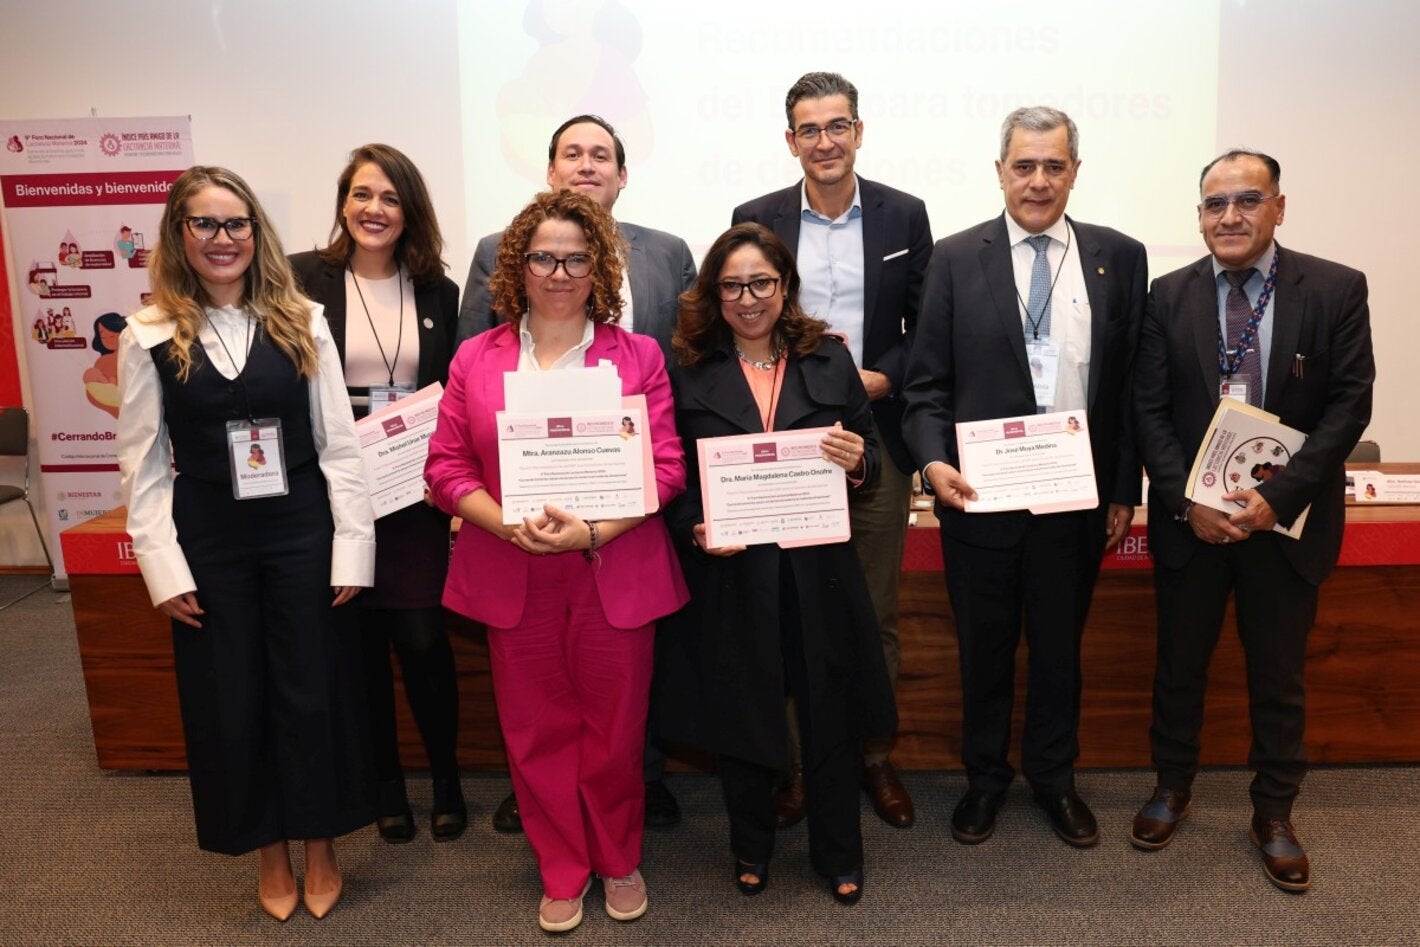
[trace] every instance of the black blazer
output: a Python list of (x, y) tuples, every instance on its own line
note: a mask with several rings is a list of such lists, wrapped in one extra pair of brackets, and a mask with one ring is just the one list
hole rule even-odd
[[(1004, 215), (938, 241), (933, 251), (923, 291), (922, 312), (909, 366), (905, 392), (904, 436), (919, 468), (939, 459), (959, 468), (955, 423), (1032, 414), (1037, 411)], [(1101, 507), (1111, 502), (1134, 506), (1140, 501), (1141, 471), (1130, 433), (1129, 386), (1131, 364), (1146, 300), (1147, 262), (1144, 245), (1114, 230), (1072, 221), (1091, 310), (1091, 348), (1086, 407)], [(964, 542), (997, 549), (1013, 545), (1023, 535), (1032, 514), (1023, 511), (969, 514), (937, 505), (943, 530)]]
[[(446, 385), (448, 380), (448, 368), (454, 353), (458, 310), (458, 287), (448, 277), (440, 277), (438, 281), (423, 287), (416, 286), (414, 302), (420, 350), (416, 385), (421, 388), (436, 381)], [(311, 300), (322, 305), (343, 365), (345, 358), (346, 299), (343, 268), (324, 261), (316, 251), (306, 251), (289, 256), (293, 271), (302, 290)], [(361, 394), (361, 388), (351, 390)]]
[[(697, 366), (671, 366), (678, 428), (687, 453), (688, 489), (665, 512), (691, 591), (691, 603), (663, 624), (658, 635), (656, 683), (661, 732), (668, 739), (781, 769), (788, 765), (785, 724), (780, 571), (790, 566), (810, 685), (811, 720), (828, 735), (818, 746), (830, 748), (839, 732), (858, 740), (891, 735), (897, 722), (870, 595), (852, 541), (782, 550), (773, 545), (757, 545), (729, 558), (708, 556), (691, 543), (693, 527), (703, 520), (697, 447), (698, 438), (763, 432), (759, 410), (729, 343)], [(812, 356), (789, 358), (774, 419), (775, 431), (830, 426), (837, 421), (865, 438), (865, 486), (878, 475), (879, 454), (870, 429), (867, 397), (846, 347), (827, 338)]]
[[(1358, 270), (1279, 247), (1271, 343), (1263, 409), (1278, 415), (1282, 423), (1309, 434), (1305, 446), (1292, 457), (1284, 474), (1256, 487), (1284, 525), (1290, 525), (1309, 503), (1312, 507), (1300, 540), (1280, 540), (1285, 555), (1298, 574), (1315, 585), (1324, 580), (1336, 563), (1344, 527), (1344, 461), (1370, 422), (1374, 369), (1366, 278)], [(1156, 280), (1151, 288), (1135, 369), (1136, 430), (1139, 449), (1150, 477), (1149, 532), (1152, 554), (1167, 568), (1182, 568), (1199, 544), (1190, 527), (1175, 521), (1194, 458), (1218, 404), (1218, 302), (1211, 255)], [(1300, 376), (1292, 370), (1298, 356), (1305, 357)]]
[[(923, 200), (887, 186), (858, 177), (863, 213), (864, 269), (864, 313), (863, 368), (888, 375), (894, 392), (870, 405), (890, 455), (903, 471), (912, 470), (912, 461), (901, 435), (902, 393), (912, 339), (916, 329), (924, 276), (933, 245), (926, 207)], [(798, 249), (801, 219), (801, 183), (763, 196), (737, 207), (732, 214), (732, 225), (748, 221), (758, 223), (773, 231), (794, 254)]]

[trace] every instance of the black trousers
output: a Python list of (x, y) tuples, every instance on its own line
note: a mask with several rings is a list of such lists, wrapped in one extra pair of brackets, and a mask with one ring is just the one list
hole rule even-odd
[(1015, 776), (1008, 759), (1015, 690), (1015, 655), (1023, 626), (1028, 646), (1028, 686), (1021, 756), (1023, 774), (1038, 792), (1053, 794), (1073, 788), (1073, 764), (1079, 753), (1078, 730), (1081, 685), (1080, 642), (1103, 552), (1105, 520), (1102, 509), (1032, 517), (1022, 541), (1002, 550), (964, 544), (942, 533), (947, 586), (957, 628), (963, 700), (963, 758), (970, 787), (991, 792), (1005, 791)]
[(391, 653), (391, 645), (400, 663), (405, 693), (423, 741), (431, 772), (434, 779), (451, 779), (459, 776), (456, 748), (458, 724), (458, 692), (454, 656), (444, 627), (442, 606), (416, 609), (359, 609), (359, 622), (364, 649), (371, 738), (376, 776), (383, 784), (398, 783), (402, 790), (392, 799), (381, 798), (381, 815), (397, 815), (408, 807), (402, 791), (403, 772), (399, 757)]
[[(780, 628), (781, 651), (788, 695), (795, 698), (805, 770), (810, 858), (814, 870), (825, 876), (844, 875), (862, 866), (864, 861), (860, 821), (858, 748), (847, 732), (819, 732), (811, 718), (810, 681), (804, 653), (803, 635), (792, 571), (787, 557), (781, 557)], [(719, 772), (730, 823), (732, 851), (736, 857), (752, 864), (769, 863), (773, 851), (776, 825), (773, 810), (773, 797), (779, 774), (775, 769), (724, 755), (719, 759)]]
[(1233, 545), (1200, 544), (1187, 566), (1176, 571), (1155, 566), (1158, 633), (1150, 748), (1162, 787), (1188, 789), (1197, 773), (1208, 669), (1222, 626), (1229, 593), (1235, 596), (1238, 631), (1245, 657), (1252, 735), (1248, 763), (1256, 771), (1250, 790), (1255, 813), (1267, 818), (1288, 818), (1306, 768), (1303, 738), (1305, 726), (1304, 672), (1307, 638), (1316, 616), (1318, 590), (1294, 571), (1283, 555), (1281, 544), (1294, 541), (1274, 534), (1262, 534)]
[(348, 833), (373, 821), (374, 811), (361, 656), (351, 606), (333, 610), (330, 582), (332, 523), (326, 484), (315, 463), (291, 472), (288, 496), (236, 501), (229, 487), (177, 477), (173, 508), (179, 541), (194, 577), (202, 628), (173, 623), (174, 653), (198, 841), (201, 848), (234, 856), (278, 840), (331, 837)]

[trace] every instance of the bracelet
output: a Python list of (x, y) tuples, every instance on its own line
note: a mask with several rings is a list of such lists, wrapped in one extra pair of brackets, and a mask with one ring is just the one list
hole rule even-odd
[(583, 557), (590, 562), (594, 559), (599, 542), (599, 538), (597, 524), (595, 521), (586, 521), (589, 531), (589, 545), (587, 549), (583, 551)]

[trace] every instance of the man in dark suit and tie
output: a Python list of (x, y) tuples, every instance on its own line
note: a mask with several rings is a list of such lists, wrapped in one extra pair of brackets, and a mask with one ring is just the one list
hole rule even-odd
[[(1072, 221), (1063, 214), (1079, 168), (1077, 127), (1063, 111), (1035, 106), (1010, 113), (1003, 125), (997, 174), (1005, 197), (1005, 214), (937, 242), (928, 268), (917, 335), (907, 373), (904, 434), (926, 482), (936, 494), (948, 589), (956, 620), (963, 692), (963, 756), (969, 786), (951, 817), (953, 836), (965, 845), (989, 838), (1015, 771), (1007, 761), (1014, 699), (1014, 656), (1023, 625), (1029, 648), (1029, 676), (1021, 759), (1023, 772), (1060, 838), (1079, 848), (1097, 843), (1097, 821), (1074, 787), (1073, 769), (1078, 750), (1081, 637), (1102, 555), (1127, 533), (1140, 492), (1140, 469), (1128, 432), (1128, 373), (1146, 296), (1147, 260), (1142, 244), (1113, 230)], [(1046, 412), (1070, 412), (1089, 432), (1099, 501), (1094, 509), (1036, 515), (1029, 512), (965, 513), (962, 505), (977, 495), (959, 469), (955, 424)]]
[[(655, 338), (668, 359), (679, 307), (678, 296), (693, 284), (697, 275), (694, 260), (686, 241), (667, 233), (623, 222), (617, 224), (627, 246), (622, 289), (623, 308), (619, 326)], [(579, 115), (567, 120), (551, 135), (547, 183), (551, 189), (569, 188), (585, 193), (610, 213), (627, 181), (624, 145), (610, 123), (596, 115)], [(476, 248), (459, 310), (457, 343), (496, 326), (498, 321), (491, 311), (488, 287), (502, 231), (482, 237)], [(680, 821), (680, 808), (663, 781), (664, 755), (654, 739), (655, 720), (649, 719), (645, 757), (645, 823), (651, 827), (671, 827)], [(493, 824), (499, 831), (516, 832), (522, 829), (515, 795), (510, 793), (494, 813)]]
[[(623, 221), (617, 224), (628, 245), (623, 290), (622, 328), (656, 338), (669, 359), (669, 339), (675, 329), (679, 295), (693, 284), (696, 274), (694, 259), (685, 240), (667, 233)], [(579, 115), (567, 120), (554, 132), (549, 146), (548, 187), (569, 188), (588, 194), (610, 213), (628, 179), (624, 145), (609, 122), (596, 115)], [(459, 342), (498, 324), (490, 308), (487, 288), (502, 231), (484, 236), (476, 246), (460, 309), (457, 338)]]
[[(863, 134), (856, 87), (838, 73), (813, 72), (802, 76), (788, 91), (786, 142), (804, 170), (803, 181), (743, 204), (734, 210), (731, 223), (756, 222), (774, 231), (794, 253), (801, 280), (801, 305), (845, 338), (870, 398), (876, 434), (888, 453), (875, 486), (854, 495), (850, 512), (853, 540), (869, 583), (890, 680), (895, 687), (899, 662), (898, 625), (898, 584), (910, 502), (912, 461), (901, 436), (901, 391), (932, 239), (924, 201), (854, 174), (854, 162)], [(890, 740), (871, 742), (863, 747), (863, 783), (879, 816), (895, 827), (909, 827), (916, 818), (912, 802), (889, 759)], [(801, 768), (796, 768), (775, 804), (781, 827), (803, 817), (804, 792)]]
[[(1308, 633), (1316, 617), (1318, 587), (1337, 563), (1344, 523), (1344, 462), (1370, 420), (1374, 373), (1365, 276), (1354, 269), (1279, 247), (1273, 236), (1285, 213), (1278, 162), (1266, 155), (1235, 149), (1207, 164), (1200, 179), (1199, 225), (1211, 254), (1154, 282), (1138, 351), (1134, 388), (1138, 448), (1150, 477), (1149, 538), (1155, 565), (1158, 629), (1151, 750), (1158, 777), (1156, 792), (1134, 819), (1131, 841), (1142, 850), (1166, 847), (1189, 808), (1192, 781), (1197, 771), (1207, 672), (1230, 592), (1235, 596), (1238, 631), (1246, 658), (1253, 735), (1248, 764), (1256, 771), (1250, 790), (1254, 813), (1250, 832), (1270, 881), (1288, 891), (1309, 887), (1309, 863), (1290, 822), (1291, 810), (1305, 770), (1303, 673)], [(1262, 483), (1227, 495), (1239, 508), (1228, 515), (1186, 500), (1187, 476), (1226, 384), (1228, 395), (1261, 407), (1308, 436), (1304, 446)], [(1311, 506), (1299, 540), (1272, 531), (1275, 525), (1289, 527)]]

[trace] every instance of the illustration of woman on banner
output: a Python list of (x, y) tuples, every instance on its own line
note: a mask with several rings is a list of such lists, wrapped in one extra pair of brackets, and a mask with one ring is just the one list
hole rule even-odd
[(116, 418), (119, 406), (117, 356), (119, 338), (126, 325), (126, 319), (117, 312), (107, 312), (96, 318), (94, 324), (94, 334), (91, 345), (99, 355), (93, 365), (84, 371), (82, 378), (87, 400), (94, 406)]

